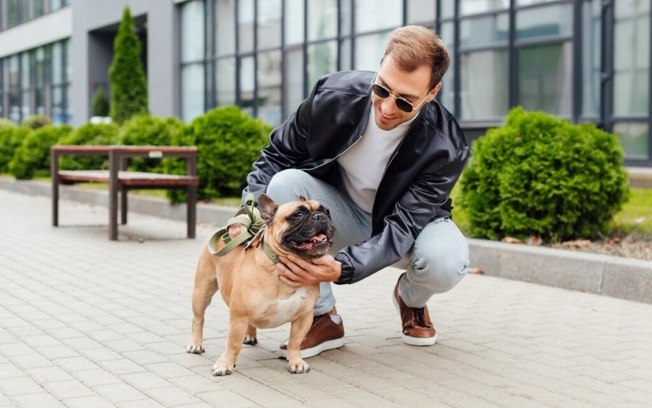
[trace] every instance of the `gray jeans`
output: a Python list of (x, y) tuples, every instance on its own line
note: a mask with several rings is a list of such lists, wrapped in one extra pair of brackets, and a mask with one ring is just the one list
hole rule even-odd
[[(469, 263), (469, 251), (466, 239), (452, 220), (446, 219), (434, 219), (418, 236), (410, 252), (394, 266), (406, 270), (400, 286), (402, 299), (409, 307), (424, 307), (432, 295), (445, 292), (457, 285), (466, 274)], [(371, 234), (371, 214), (363, 211), (353, 202), (344, 190), (316, 178), (300, 170), (289, 169), (277, 173), (269, 183), (267, 193), (271, 198), (280, 203), (295, 200), (301, 195), (320, 202), (330, 210), (336, 232), (333, 240), (332, 255), (343, 248), (367, 240)], [(336, 305), (330, 282), (323, 282), (320, 286), (320, 295), (315, 307), (315, 315), (320, 315), (328, 312)]]

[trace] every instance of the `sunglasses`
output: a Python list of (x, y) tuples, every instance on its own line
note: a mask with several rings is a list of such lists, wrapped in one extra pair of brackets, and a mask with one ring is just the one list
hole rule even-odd
[(382, 85), (373, 82), (372, 86), (372, 90), (374, 94), (383, 99), (388, 98), (391, 94), (395, 99), (395, 103), (398, 108), (404, 112), (409, 113), (416, 109), (420, 107), (423, 102), (427, 99), (428, 95), (415, 107), (408, 100), (401, 96), (395, 94), (388, 89)]

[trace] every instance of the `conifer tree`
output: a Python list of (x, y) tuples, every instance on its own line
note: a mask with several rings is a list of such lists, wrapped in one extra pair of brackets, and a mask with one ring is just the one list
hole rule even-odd
[(127, 5), (124, 10), (118, 33), (114, 41), (114, 56), (109, 71), (109, 76), (111, 87), (110, 115), (114, 122), (120, 124), (129, 118), (135, 115), (148, 113), (148, 102), (147, 83), (145, 75), (140, 59), (141, 45), (135, 30), (135, 24)]

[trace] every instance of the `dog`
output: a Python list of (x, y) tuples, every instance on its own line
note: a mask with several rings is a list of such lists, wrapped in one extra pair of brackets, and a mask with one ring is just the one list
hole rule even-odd
[(202, 250), (197, 265), (192, 300), (193, 317), (191, 339), (186, 349), (188, 353), (200, 354), (204, 352), (203, 339), (204, 314), (213, 296), (218, 290), (229, 309), (229, 327), (225, 350), (212, 367), (212, 374), (217, 377), (232, 374), (243, 344), (256, 345), (256, 329), (277, 327), (287, 322), (291, 323), (289, 339), (287, 349), (288, 370), (292, 373), (305, 373), (310, 370), (309, 366), (300, 356), (300, 346), (313, 321), (314, 306), (319, 294), (319, 284), (296, 288), (289, 286), (280, 280), (273, 261), (264, 249), (265, 245), (277, 256), (294, 254), (306, 259), (316, 258), (326, 254), (332, 244), (334, 229), (329, 211), (318, 202), (301, 196), (299, 200), (279, 205), (263, 192), (258, 199), (258, 207), (265, 225), (262, 236), (258, 235), (246, 246), (238, 246), (226, 255), (219, 257), (211, 255), (225, 246), (224, 240), (207, 241)]

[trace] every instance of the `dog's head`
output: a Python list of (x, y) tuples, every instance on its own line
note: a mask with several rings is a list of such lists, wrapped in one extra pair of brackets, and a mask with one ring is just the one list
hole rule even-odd
[(332, 239), (335, 231), (332, 222), (329, 211), (317, 201), (309, 200), (302, 196), (298, 200), (279, 205), (265, 194), (261, 194), (258, 200), (258, 206), (266, 225), (266, 235), (271, 237), (274, 242), (269, 244), (273, 247), (278, 245), (288, 251), (304, 257), (313, 258), (326, 254), (332, 244)]

